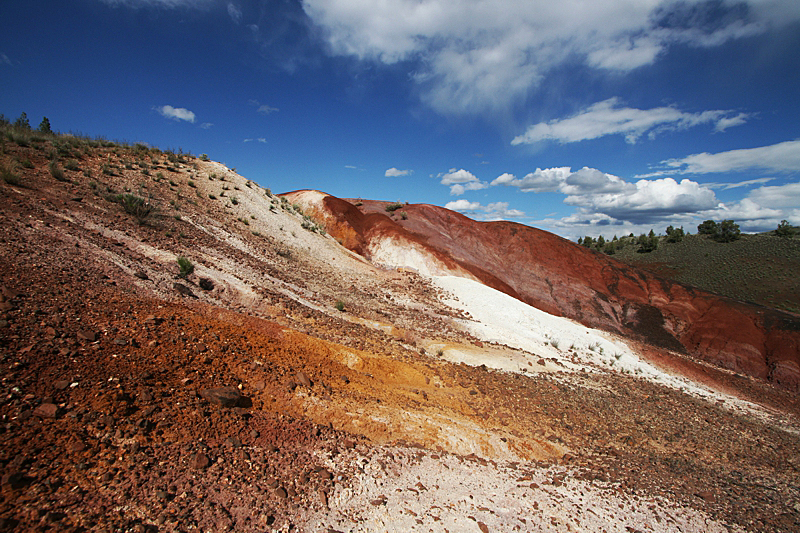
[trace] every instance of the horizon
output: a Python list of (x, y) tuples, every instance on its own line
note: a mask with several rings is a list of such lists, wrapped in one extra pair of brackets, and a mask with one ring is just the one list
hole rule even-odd
[(431, 204), (450, 208), (477, 220), (508, 220), (550, 231), (568, 239), (661, 232), (669, 225), (694, 229), (702, 220), (734, 219), (744, 232), (770, 231), (783, 219), (800, 226), (800, 139), (796, 119), (800, 114), (800, 6), (769, 2), (642, 2), (632, 7), (605, 0), (577, 10), (573, 4), (462, 2), (392, 0), (373, 6), (352, 1), (82, 0), (72, 3), (35, 1), (0, 5), (6, 30), (0, 38), (0, 92), (3, 113), (12, 121), (25, 111), (34, 129), (45, 115), (53, 129), (207, 155), (260, 185), (278, 191), (314, 188), (339, 197)]

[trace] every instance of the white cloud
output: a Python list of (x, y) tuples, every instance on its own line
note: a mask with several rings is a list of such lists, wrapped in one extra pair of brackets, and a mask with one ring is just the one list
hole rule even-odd
[(251, 142), (257, 142), (266, 144), (267, 143), (267, 139), (265, 138), (247, 138), (242, 141), (246, 143)]
[(757, 188), (750, 192), (747, 198), (760, 205), (765, 206), (783, 208), (800, 208), (800, 182), (777, 186), (768, 186)]
[(185, 108), (175, 108), (167, 105), (154, 108), (163, 116), (170, 119), (187, 121), (194, 124), (196, 116), (193, 112)]
[(684, 158), (667, 160), (662, 163), (683, 173), (694, 173), (699, 174), (741, 171), (759, 169), (777, 172), (795, 172), (800, 171), (800, 140), (787, 141), (772, 145), (754, 148), (733, 150), (714, 154), (706, 153), (693, 154)]
[(662, 107), (645, 110), (621, 106), (618, 98), (611, 98), (594, 104), (572, 117), (540, 123), (530, 126), (524, 134), (514, 138), (510, 144), (517, 145), (552, 140), (563, 144), (593, 139), (609, 135), (623, 135), (628, 143), (634, 143), (646, 132), (651, 139), (663, 131), (684, 129), (706, 123), (715, 123), (717, 132), (744, 123), (748, 115), (740, 113), (734, 117), (729, 117), (731, 111), (706, 111), (699, 113), (685, 113), (673, 107)]
[(230, 17), (234, 23), (238, 25), (241, 21), (242, 17), (242, 11), (240, 7), (231, 2), (227, 3), (227, 10)]
[(464, 169), (457, 170), (455, 169), (450, 169), (449, 173), (440, 174), (441, 179), (440, 184), (445, 185), (461, 184), (479, 180), (478, 178), (470, 172)]
[(744, 124), (751, 115), (746, 113), (740, 113), (735, 116), (722, 118), (718, 120), (715, 126), (715, 131), (721, 132), (726, 130), (728, 128)]
[(270, 114), (274, 112), (278, 112), (279, 110), (278, 108), (269, 106), (270, 105), (260, 105), (257, 110), (258, 113), (265, 114)]
[(446, 173), (440, 173), (437, 177), (442, 185), (450, 186), (450, 195), (459, 195), (463, 194), (467, 191), (478, 190), (484, 189), (488, 187), (488, 183), (481, 181), (472, 173), (464, 169), (451, 169)]
[(501, 220), (507, 218), (516, 218), (525, 216), (525, 212), (515, 209), (509, 209), (509, 202), (493, 202), (485, 206), (478, 202), (473, 202), (463, 199), (458, 200), (449, 202), (444, 206), (447, 209), (479, 216), (475, 217), (481, 220)]
[(589, 2), (583, 0), (498, 2), (494, 0), (385, 0), (378, 2), (359, 0), (303, 0), (303, 8), (311, 20), (319, 27), (331, 53), (387, 64), (406, 62), (421, 91), (421, 98), (435, 110), (445, 113), (477, 113), (504, 109), (526, 97), (537, 88), (553, 69), (568, 61), (581, 61), (592, 68), (625, 72), (654, 62), (673, 44), (695, 47), (717, 46), (729, 40), (765, 32), (800, 19), (800, 6), (797, 2), (749, 0), (738, 2), (710, 2), (706, 0), (688, 0), (684, 2), (596, 0)]
[(199, 127), (203, 129), (209, 129), (214, 125), (211, 123), (205, 122), (207, 123), (202, 123)]
[(448, 202), (445, 206), (446, 209), (462, 212), (466, 211), (467, 212), (480, 210), (483, 206), (478, 202), (471, 202), (465, 199), (459, 199), (459, 200)]
[(635, 223), (646, 223), (669, 218), (676, 214), (696, 212), (713, 208), (719, 204), (713, 190), (687, 179), (677, 182), (672, 178), (663, 178), (654, 180), (640, 180), (633, 184), (626, 184), (621, 191), (612, 193), (592, 194), (576, 194), (565, 197), (564, 203), (578, 206), (588, 211), (606, 214), (610, 217)]
[(386, 170), (385, 173), (385, 177), (400, 177), (407, 176), (413, 173), (413, 170), (408, 169), (402, 170), (393, 167)]
[(745, 187), (756, 185), (764, 184), (774, 180), (774, 177), (766, 177), (762, 178), (759, 178), (737, 182), (721, 183), (704, 183), (705, 186), (712, 189), (721, 189), (726, 190)]
[(0, 53), (0, 64), (4, 64), (11, 65), (12, 63), (8, 56), (4, 53)]

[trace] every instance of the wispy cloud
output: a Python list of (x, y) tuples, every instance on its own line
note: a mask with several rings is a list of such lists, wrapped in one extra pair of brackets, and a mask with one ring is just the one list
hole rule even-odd
[(447, 0), (362, 2), (321, 0), (303, 0), (303, 8), (311, 20), (322, 29), (331, 53), (384, 64), (408, 63), (423, 101), (438, 112), (461, 114), (504, 110), (528, 97), (561, 65), (578, 61), (592, 69), (622, 73), (657, 62), (671, 46), (712, 47), (796, 22), (800, 17), (800, 10), (786, 7), (785, 2), (746, 0), (739, 2), (683, 2), (595, 0), (589, 4), (572, 0), (561, 2), (495, 2), (487, 0)]
[(195, 113), (185, 108), (176, 108), (169, 105), (165, 105), (163, 106), (154, 108), (163, 116), (167, 118), (194, 123), (196, 118)]
[(211, 123), (206, 122), (201, 124), (200, 125), (199, 127), (203, 129), (209, 129), (214, 125)]
[(279, 112), (279, 109), (265, 104), (261, 104), (258, 100), (252, 99), (247, 102), (251, 105), (257, 107), (256, 112), (261, 114), (268, 115), (275, 112)]
[(242, 141), (246, 143), (253, 142), (264, 143), (264, 144), (268, 143), (266, 138), (247, 138)]
[(232, 2), (227, 3), (227, 10), (230, 17), (233, 22), (237, 25), (241, 23), (242, 17), (242, 12), (241, 8)]
[(12, 63), (9, 57), (4, 53), (0, 53), (0, 64), (2, 64), (11, 65)]
[(385, 177), (402, 177), (407, 176), (413, 174), (413, 170), (409, 169), (401, 170), (394, 167), (386, 170), (385, 173)]
[(623, 135), (628, 143), (635, 143), (644, 133), (652, 138), (665, 131), (685, 129), (707, 123), (715, 124), (715, 131), (723, 131), (727, 128), (745, 123), (749, 115), (742, 113), (733, 116), (731, 111), (716, 110), (697, 113), (683, 112), (674, 107), (660, 107), (645, 110), (622, 106), (619, 98), (612, 98), (594, 104), (572, 117), (544, 122), (529, 126), (526, 132), (512, 140), (511, 145), (528, 144), (544, 141), (554, 141), (564, 144), (594, 139), (609, 135)]
[(661, 163), (682, 173), (704, 174), (709, 173), (734, 172), (758, 169), (775, 172), (800, 172), (800, 140), (794, 140), (761, 147), (726, 151), (713, 154), (705, 152), (691, 155), (683, 158), (667, 160)]

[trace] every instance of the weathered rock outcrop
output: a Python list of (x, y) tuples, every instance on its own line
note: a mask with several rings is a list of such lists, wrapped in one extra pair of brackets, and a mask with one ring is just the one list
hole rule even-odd
[(319, 193), (313, 207), (304, 201), (302, 191), (288, 194), (313, 210), (316, 217), (326, 225), (328, 231), (346, 246), (377, 264), (413, 269), (432, 274), (446, 274), (474, 278), (549, 313), (572, 318), (584, 324), (635, 337), (658, 346), (689, 353), (717, 365), (795, 390), (800, 387), (800, 319), (790, 314), (735, 301), (685, 285), (659, 278), (547, 232), (511, 222), (479, 222), (444, 208), (424, 204), (406, 205), (394, 217), (385, 210), (387, 203), (374, 201), (348, 201)]

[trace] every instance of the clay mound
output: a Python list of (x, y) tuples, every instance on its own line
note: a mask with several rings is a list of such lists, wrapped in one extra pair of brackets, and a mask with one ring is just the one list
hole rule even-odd
[[(800, 319), (789, 314), (736, 301), (658, 277), (544, 231), (512, 222), (479, 222), (444, 208), (423, 204), (406, 205), (392, 213), (386, 210), (387, 202), (363, 200), (344, 200), (327, 195), (314, 206), (330, 233), (347, 247), (382, 266), (397, 268), (412, 268), (424, 274), (444, 274), (473, 278), (551, 314), (568, 317), (587, 325), (630, 336), (661, 347), (698, 356), (716, 365), (763, 379), (792, 390), (800, 388)], [(293, 198), (303, 203), (301, 193), (292, 193)]]

